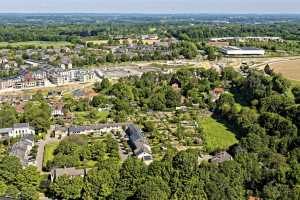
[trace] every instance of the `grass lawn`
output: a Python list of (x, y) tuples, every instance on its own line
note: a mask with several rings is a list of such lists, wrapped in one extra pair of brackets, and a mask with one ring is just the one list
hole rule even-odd
[(5, 47), (9, 45), (14, 47), (23, 46), (31, 45), (40, 46), (44, 48), (51, 46), (55, 47), (55, 48), (59, 47), (63, 47), (69, 45), (71, 45), (71, 43), (62, 41), (55, 42), (41, 41), (30, 41), (26, 42), (16, 42), (12, 43), (4, 42), (0, 42), (0, 47)]
[(59, 143), (60, 142), (52, 142), (54, 143), (47, 144), (45, 145), (44, 156), (43, 162), (43, 166), (46, 166), (47, 162), (53, 160), (54, 156), (55, 155), (53, 155), (56, 148), (58, 147)]
[(238, 141), (233, 133), (227, 129), (227, 127), (223, 124), (218, 122), (214, 119), (210, 117), (209, 117), (200, 121), (202, 126), (204, 130), (203, 136), (204, 142), (204, 144), (208, 152), (212, 152), (216, 150), (224, 150), (228, 148), (230, 146), (236, 143), (238, 143)]
[(84, 124), (89, 123), (87, 124), (94, 123), (101, 123), (105, 122), (108, 116), (109, 112), (105, 111), (101, 111), (103, 112), (97, 112), (97, 114), (95, 118), (94, 119), (90, 119), (89, 116), (89, 112), (75, 112), (75, 119), (76, 117), (75, 122), (77, 124)]
[(290, 80), (290, 81), (292, 84), (292, 86), (296, 86), (300, 87), (300, 81), (296, 80)]

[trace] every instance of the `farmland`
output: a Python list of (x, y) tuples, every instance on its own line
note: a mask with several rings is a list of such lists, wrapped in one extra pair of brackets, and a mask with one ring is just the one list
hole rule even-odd
[(52, 47), (52, 46), (56, 48), (61, 47), (68, 46), (66, 45), (71, 45), (71, 43), (62, 41), (55, 42), (39, 41), (29, 41), (27, 42), (16, 42), (12, 43), (6, 42), (0, 42), (0, 48), (5, 48), (7, 46), (17, 47), (26, 46), (39, 46), (43, 48)]
[(269, 65), (275, 70), (275, 72), (280, 73), (287, 78), (292, 80), (299, 81), (300, 81), (300, 59), (294, 59), (296, 60), (291, 60), (284, 62), (280, 62), (272, 64)]

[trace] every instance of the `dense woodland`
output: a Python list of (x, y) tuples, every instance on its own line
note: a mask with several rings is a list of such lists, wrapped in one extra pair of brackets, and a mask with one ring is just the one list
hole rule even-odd
[(121, 35), (126, 36), (148, 34), (157, 34), (160, 36), (173, 36), (182, 40), (189, 40), (201, 42), (213, 37), (258, 36), (279, 36), (286, 40), (300, 40), (300, 24), (297, 22), (280, 22), (261, 24), (256, 24), (234, 23), (230, 24), (219, 22), (221, 23), (200, 23), (196, 21), (194, 24), (172, 21), (162, 22), (158, 20), (155, 20), (143, 23), (135, 22), (117, 22), (106, 20), (96, 23), (85, 22), (76, 24), (66, 22), (62, 24), (53, 24), (43, 25), (27, 23), (21, 25), (17, 24), (12, 24), (0, 25), (0, 41), (5, 42), (43, 41), (69, 41), (74, 43), (79, 42), (81, 38), (95, 37), (99, 39), (109, 39), (110, 36), (116, 36)]

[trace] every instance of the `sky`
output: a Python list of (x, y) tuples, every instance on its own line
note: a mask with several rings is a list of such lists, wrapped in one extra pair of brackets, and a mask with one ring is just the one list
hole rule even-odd
[(0, 12), (38, 12), (36, 13), (45, 12), (88, 12), (103, 13), (300, 13), (300, 0), (1, 0)]

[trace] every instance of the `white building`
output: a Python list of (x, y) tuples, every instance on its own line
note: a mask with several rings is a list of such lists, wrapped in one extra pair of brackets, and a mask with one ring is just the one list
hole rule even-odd
[(237, 47), (231, 46), (221, 47), (220, 50), (221, 52), (227, 55), (263, 55), (265, 54), (265, 50), (257, 48), (249, 47)]
[(0, 139), (12, 137), (13, 138), (21, 136), (23, 136), (31, 134), (35, 135), (35, 130), (31, 127), (30, 127), (28, 123), (16, 123), (18, 124), (14, 124), (13, 127), (9, 128), (4, 128), (0, 129)]

